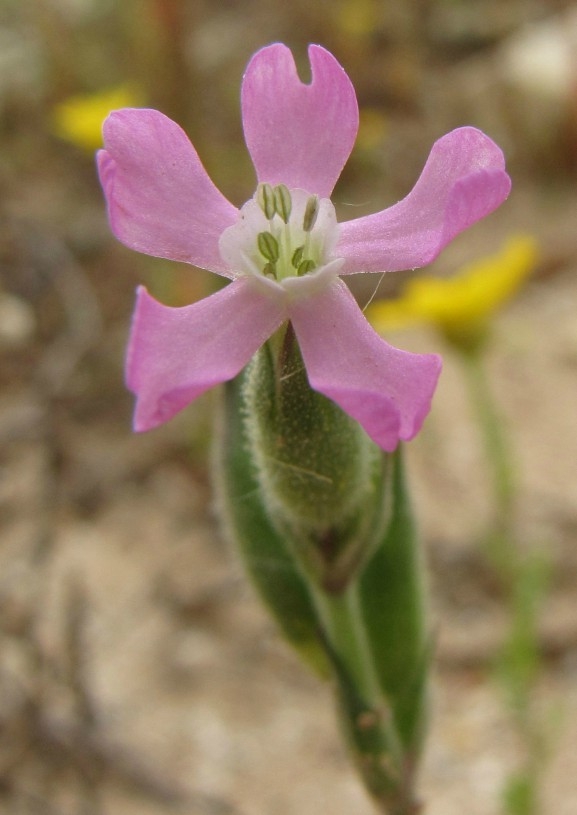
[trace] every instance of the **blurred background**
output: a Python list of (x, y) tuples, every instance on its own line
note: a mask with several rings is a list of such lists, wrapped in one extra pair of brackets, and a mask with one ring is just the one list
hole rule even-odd
[[(431, 417), (407, 453), (431, 586), (431, 628), (437, 645), (431, 735), (421, 786), (429, 815), (573, 814), (577, 805), (577, 478), (577, 319), (577, 3), (560, 0), (161, 0), (0, 0), (0, 812), (51, 815), (277, 815), (372, 812), (338, 742), (329, 698), (278, 639), (217, 530), (210, 480), (210, 436), (216, 396), (209, 393), (167, 426), (144, 436), (131, 433), (132, 398), (123, 386), (123, 357), (136, 284), (142, 283), (171, 305), (190, 303), (212, 290), (208, 273), (130, 252), (111, 238), (94, 166), (101, 121), (109, 108), (130, 105), (157, 107), (185, 127), (216, 184), (238, 206), (253, 195), (255, 179), (242, 137), (238, 92), (244, 67), (255, 49), (275, 40), (290, 45), (306, 78), (306, 44), (319, 42), (334, 53), (355, 84), (362, 114), (358, 141), (333, 197), (342, 220), (379, 209), (403, 197), (416, 181), (434, 140), (460, 124), (478, 125), (503, 147), (513, 181), (512, 197), (501, 209), (455, 241), (428, 272), (443, 278), (498, 252), (513, 235), (529, 235), (539, 248), (528, 277), (513, 299), (488, 318), (482, 351), (485, 388), (509, 458), (509, 498), (505, 511), (495, 493), (491, 454), (459, 350), (427, 321), (388, 334), (400, 348), (442, 352), (446, 363)], [(382, 280), (377, 297), (396, 298), (412, 274), (398, 274)], [(374, 294), (376, 278), (354, 288), (362, 305)], [(515, 552), (504, 567), (498, 551)]]

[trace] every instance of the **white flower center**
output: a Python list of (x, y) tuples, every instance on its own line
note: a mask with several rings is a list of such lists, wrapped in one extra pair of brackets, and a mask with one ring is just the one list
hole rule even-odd
[(321, 199), (301, 189), (290, 190), (283, 184), (274, 187), (265, 183), (260, 184), (254, 197), (241, 208), (238, 222), (224, 231), (219, 242), (220, 254), (238, 276), (253, 276), (267, 286), (304, 294), (322, 282), (335, 276), (343, 261), (333, 255), (338, 239), (338, 227), (334, 208), (329, 199)]

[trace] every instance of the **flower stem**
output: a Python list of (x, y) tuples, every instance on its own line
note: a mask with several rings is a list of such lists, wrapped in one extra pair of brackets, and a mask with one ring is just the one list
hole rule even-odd
[(334, 669), (336, 696), (341, 723), (350, 752), (368, 791), (381, 811), (394, 815), (411, 815), (417, 811), (418, 806), (407, 784), (403, 747), (396, 727), (394, 713), (381, 690), (363, 617), (357, 582), (353, 580), (343, 592), (336, 594), (326, 592), (311, 585), (311, 591), (322, 629), (322, 635)]
[(358, 595), (357, 582), (352, 582), (344, 592), (337, 594), (329, 594), (324, 591), (314, 590), (314, 600), (323, 628), (323, 632), (330, 646), (342, 661), (362, 698), (368, 703), (377, 707), (380, 703), (380, 690), (362, 619)]

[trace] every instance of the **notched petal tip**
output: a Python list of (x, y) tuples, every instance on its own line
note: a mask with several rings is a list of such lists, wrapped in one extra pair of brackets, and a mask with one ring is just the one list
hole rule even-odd
[(308, 52), (311, 68), (311, 81), (305, 83), (300, 79), (292, 53), (284, 44), (276, 43), (259, 50), (249, 62), (243, 80), (241, 102), (245, 138), (260, 183), (284, 184), (290, 188), (301, 188), (325, 198), (329, 196), (352, 149), (358, 128), (358, 108), (355, 91), (347, 75), (333, 55), (320, 46), (311, 45)]

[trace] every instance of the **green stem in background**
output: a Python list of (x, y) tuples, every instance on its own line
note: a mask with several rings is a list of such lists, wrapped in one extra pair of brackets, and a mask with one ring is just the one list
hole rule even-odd
[(510, 544), (513, 521), (514, 500), (516, 491), (515, 476), (510, 447), (506, 434), (506, 427), (493, 399), (484, 361), (483, 344), (472, 348), (460, 349), (460, 356), (466, 376), (470, 398), (479, 426), (483, 445), (491, 472), (495, 512), (494, 527), (486, 542), (492, 562), (506, 574), (514, 565), (508, 561), (514, 551)]
[(509, 595), (510, 629), (496, 663), (496, 675), (505, 695), (506, 701), (523, 748), (524, 756), (519, 770), (511, 775), (507, 781), (504, 792), (504, 809), (507, 815), (537, 815), (539, 808), (539, 788), (544, 768), (547, 750), (547, 739), (541, 723), (534, 710), (534, 696), (542, 665), (541, 650), (539, 644), (539, 618), (548, 583), (548, 567), (544, 557), (535, 551), (523, 558), (518, 553), (511, 576), (511, 583)]
[(504, 812), (508, 815), (538, 815), (539, 784), (544, 765), (545, 741), (541, 726), (534, 713), (533, 698), (542, 663), (539, 641), (539, 618), (548, 583), (548, 566), (544, 554), (519, 548), (514, 537), (513, 516), (516, 485), (505, 425), (493, 400), (483, 358), (483, 343), (470, 348), (459, 348), (467, 379), (471, 401), (477, 417), (483, 444), (491, 470), (496, 516), (494, 527), (484, 541), (487, 554), (503, 583), (510, 620), (509, 630), (496, 662), (496, 677), (502, 689), (525, 754), (520, 768), (507, 779), (503, 795)]

